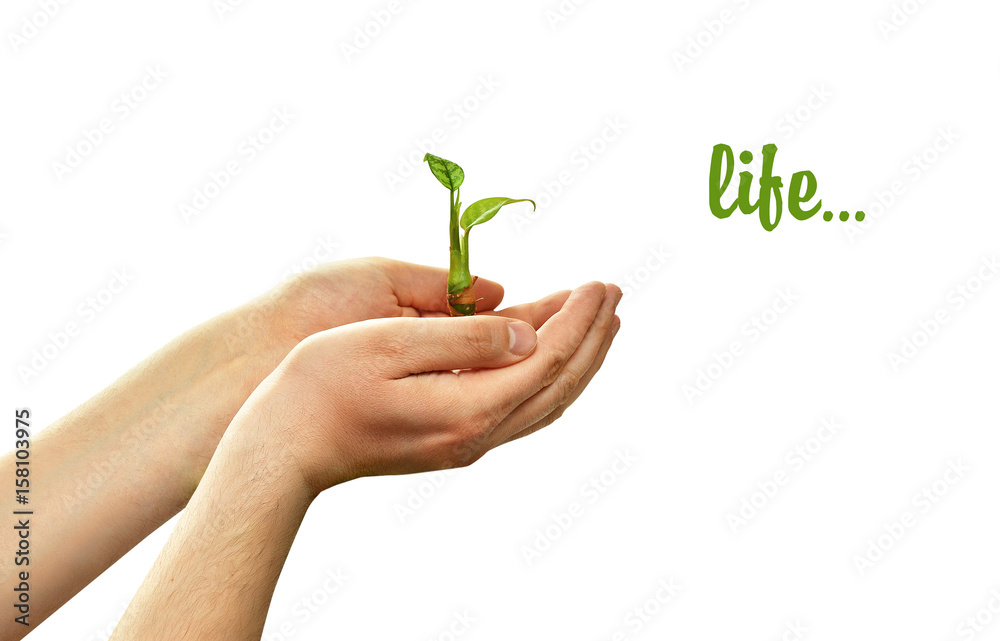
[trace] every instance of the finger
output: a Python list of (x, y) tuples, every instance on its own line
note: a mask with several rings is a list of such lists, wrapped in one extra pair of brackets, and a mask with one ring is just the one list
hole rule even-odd
[(519, 405), (498, 425), (492, 436), (492, 441), (498, 445), (505, 442), (513, 435), (527, 428), (548, 416), (568, 402), (575, 391), (596, 360), (604, 343), (610, 335), (615, 315), (615, 309), (621, 293), (617, 286), (611, 284), (603, 300), (596, 318), (578, 347), (552, 382), (529, 399)]
[(530, 426), (510, 436), (499, 444), (504, 444), (525, 437), (550, 425), (560, 418), (565, 410), (581, 395), (602, 366), (620, 326), (620, 321), (616, 315), (611, 329), (600, 349), (598, 356), (567, 401), (548, 415)]
[(598, 354), (587, 373), (582, 377), (576, 388), (569, 398), (563, 405), (564, 408), (569, 406), (579, 398), (603, 364), (607, 354), (620, 328), (620, 319), (616, 314), (612, 321), (611, 328), (602, 345)]
[(563, 290), (549, 295), (535, 302), (518, 305), (495, 311), (496, 314), (510, 318), (516, 318), (529, 323), (537, 330), (550, 318), (561, 309), (570, 295), (570, 290)]
[(470, 368), (495, 368), (510, 365), (526, 358), (536, 346), (537, 338), (535, 331), (527, 323), (496, 316), (479, 316), (444, 318), (418, 318), (388, 319), (369, 323), (364, 339), (374, 354), (378, 365), (384, 374), (396, 379), (424, 373), (458, 370)]
[[(536, 330), (555, 313), (561, 308), (570, 294), (570, 290), (563, 290), (549, 295), (535, 302), (522, 304), (499, 310), (477, 311), (477, 314), (496, 315), (525, 321), (532, 325)], [(413, 316), (432, 317), (450, 316), (449, 312), (419, 312), (414, 311)]]
[[(447, 292), (448, 269), (426, 266), (389, 259), (385, 259), (381, 267), (389, 278), (399, 306), (403, 308), (411, 308), (420, 311), (448, 313)], [(483, 278), (477, 278), (472, 288), (477, 299), (477, 310), (494, 310), (503, 299), (504, 291), (500, 284)]]
[(559, 373), (584, 339), (601, 308), (607, 288), (604, 283), (592, 282), (578, 288), (571, 293), (566, 302), (537, 332), (538, 343), (530, 357), (510, 367), (481, 371), (463, 372), (460, 381), (464, 398), (481, 398), (484, 411), (496, 416), (504, 416), (539, 391), (555, 381)]

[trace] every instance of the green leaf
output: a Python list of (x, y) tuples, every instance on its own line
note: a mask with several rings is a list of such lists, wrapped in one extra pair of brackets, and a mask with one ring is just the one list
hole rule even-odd
[(434, 155), (427, 153), (424, 158), (424, 161), (429, 163), (430, 168), (435, 177), (447, 188), (453, 191), (457, 190), (464, 181), (464, 171), (460, 166), (452, 162)]
[(499, 197), (482, 199), (474, 203), (469, 206), (462, 215), (460, 223), (462, 229), (467, 230), (474, 226), (487, 222), (495, 216), (501, 208), (509, 204), (521, 202), (531, 202), (534, 209), (535, 205), (534, 201), (529, 199), (514, 199)]

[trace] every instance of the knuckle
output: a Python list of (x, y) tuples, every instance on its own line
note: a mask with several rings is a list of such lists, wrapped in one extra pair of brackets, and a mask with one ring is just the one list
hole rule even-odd
[(550, 356), (546, 366), (542, 382), (545, 387), (550, 386), (558, 380), (570, 356), (562, 352), (556, 352)]
[(582, 377), (581, 373), (575, 371), (565, 367), (552, 385), (554, 395), (557, 402), (560, 405), (568, 400), (576, 389)]
[(502, 353), (502, 349), (506, 348), (506, 342), (501, 342), (498, 332), (494, 330), (494, 323), (476, 322), (470, 334), (469, 338), (474, 355), (481, 360), (488, 360)]
[(552, 394), (554, 403), (561, 404), (567, 400), (576, 388), (576, 382), (573, 376), (567, 374), (563, 374), (557, 378), (555, 382), (550, 387)]
[(561, 418), (565, 412), (568, 406), (566, 405), (561, 405), (548, 415), (544, 423), (546, 426), (550, 425)]
[(403, 332), (393, 319), (381, 319), (372, 322), (364, 336), (359, 336), (359, 343), (364, 346), (369, 357), (380, 362), (393, 363), (408, 360), (412, 357), (413, 349), (412, 340), (407, 333)]
[(492, 403), (483, 402), (478, 405), (472, 418), (472, 422), (476, 427), (478, 433), (487, 435), (495, 429), (505, 416), (499, 407)]
[(564, 405), (555, 407), (541, 419), (529, 427), (510, 437), (506, 442), (509, 442), (523, 438), (548, 427), (561, 418), (563, 414), (568, 406)]
[(549, 425), (557, 419), (561, 415), (562, 407), (558, 402), (554, 401), (546, 405), (542, 414), (542, 418), (538, 420), (537, 424), (539, 428), (541, 428)]
[(409, 350), (406, 341), (391, 332), (386, 332), (379, 336), (376, 343), (378, 351), (385, 357), (392, 361), (397, 361), (409, 353)]
[(477, 406), (468, 413), (459, 423), (458, 433), (464, 437), (467, 442), (475, 440), (492, 429), (493, 425), (492, 413), (487, 409), (481, 406)]

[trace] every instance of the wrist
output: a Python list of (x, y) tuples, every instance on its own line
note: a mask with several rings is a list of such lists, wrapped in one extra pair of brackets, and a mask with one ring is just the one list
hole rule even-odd
[(253, 387), (260, 383), (304, 337), (296, 331), (293, 303), (281, 285), (242, 305), (224, 314), (219, 339), (223, 342), (228, 358), (242, 361), (248, 368), (247, 375), (253, 379)]
[[(213, 459), (209, 472), (221, 476), (226, 483), (236, 487), (246, 488), (247, 492), (265, 499), (272, 499), (306, 507), (315, 499), (319, 492), (307, 481), (297, 460), (286, 442), (279, 440), (279, 435), (268, 425), (262, 425), (256, 417), (244, 417), (242, 410), (223, 437)], [(275, 418), (269, 413), (264, 413), (270, 418)]]
[[(295, 474), (294, 482), (306, 487), (306, 493), (312, 498), (329, 488), (356, 478), (344, 453), (342, 441), (347, 433), (343, 428), (346, 417), (339, 415), (335, 404), (323, 403), (320, 399), (329, 400), (322, 384), (302, 368), (301, 359), (309, 340), (296, 348), (261, 384), (230, 424), (225, 436), (241, 450), (254, 450), (270, 453), (266, 466), (275, 474)], [(318, 413), (309, 408), (321, 408)]]
[(183, 415), (198, 424), (199, 429), (192, 429), (189, 420), (174, 421), (169, 433), (163, 435), (172, 450), (180, 448), (179, 459), (185, 462), (185, 475), (189, 498), (200, 482), (228, 426), (255, 389), (281, 362), (295, 344), (284, 328), (281, 301), (273, 296), (265, 295), (215, 317), (181, 337), (171, 360), (175, 363), (189, 363), (190, 367), (174, 370), (176, 380), (171, 385), (177, 392), (171, 395), (171, 404), (180, 408)]

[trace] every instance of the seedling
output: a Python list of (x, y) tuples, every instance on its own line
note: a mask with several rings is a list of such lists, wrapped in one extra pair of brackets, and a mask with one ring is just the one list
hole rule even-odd
[(514, 203), (529, 202), (535, 207), (534, 201), (527, 199), (514, 199), (502, 197), (487, 198), (470, 204), (461, 215), (460, 189), (465, 177), (463, 169), (455, 163), (428, 153), (423, 160), (428, 163), (432, 173), (450, 192), (450, 263), (447, 287), (447, 298), (451, 316), (467, 316), (475, 314), (477, 301), (474, 296), (473, 285), (477, 277), (471, 276), (469, 265), (469, 250), (468, 239), (471, 228), (491, 220), (504, 206)]

